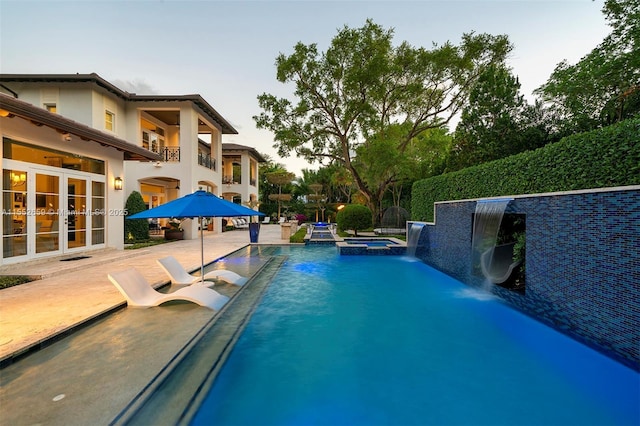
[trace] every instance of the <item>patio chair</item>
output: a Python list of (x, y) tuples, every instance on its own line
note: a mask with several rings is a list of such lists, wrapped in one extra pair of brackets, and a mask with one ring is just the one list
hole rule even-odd
[(216, 270), (208, 272), (204, 276), (204, 280), (199, 276), (191, 275), (173, 256), (169, 256), (156, 261), (171, 279), (172, 284), (181, 285), (189, 285), (193, 284), (211, 287), (215, 284), (210, 280), (220, 280), (240, 286), (246, 283), (248, 279), (232, 271), (226, 270)]
[(269, 224), (270, 222), (270, 218), (271, 217), (267, 216), (263, 219), (262, 224)]
[(179, 300), (192, 302), (205, 307), (215, 310), (221, 309), (229, 299), (228, 297), (220, 294), (214, 290), (201, 286), (191, 286), (183, 288), (171, 293), (161, 293), (152, 288), (141, 273), (136, 268), (132, 268), (122, 271), (108, 274), (108, 278), (126, 299), (128, 306), (134, 307), (147, 308), (161, 305), (162, 303)]

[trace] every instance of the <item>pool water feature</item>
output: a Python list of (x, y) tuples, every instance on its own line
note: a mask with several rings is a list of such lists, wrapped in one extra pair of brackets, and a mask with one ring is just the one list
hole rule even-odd
[(419, 240), (420, 236), (425, 225), (425, 223), (413, 222), (409, 228), (407, 236), (407, 255), (411, 257), (416, 257), (416, 253)]
[(354, 245), (365, 245), (369, 247), (385, 247), (389, 245), (397, 245), (397, 242), (390, 239), (371, 239), (349, 238), (345, 238), (344, 240), (347, 244)]
[(192, 420), (192, 425), (317, 424), (381, 425), (386, 424), (632, 425), (640, 423), (638, 407), (640, 374), (504, 305), (496, 298), (489, 298), (426, 265), (406, 257), (340, 256), (329, 246), (300, 247), (282, 247), (278, 253), (289, 257), (273, 280)]
[(328, 244), (333, 245), (335, 238), (335, 225), (333, 224), (323, 223), (313, 223), (308, 225), (308, 233), (307, 238), (305, 238), (307, 244)]
[(363, 238), (365, 237), (356, 238), (341, 238), (336, 240), (335, 244), (340, 255), (405, 255), (407, 251), (407, 247), (404, 241), (394, 238)]

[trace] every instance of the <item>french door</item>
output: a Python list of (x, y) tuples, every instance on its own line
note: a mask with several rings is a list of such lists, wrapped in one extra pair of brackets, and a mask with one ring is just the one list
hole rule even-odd
[(88, 195), (90, 181), (86, 176), (47, 171), (35, 171), (34, 209), (35, 225), (35, 254), (56, 252), (65, 253), (83, 249), (88, 246), (88, 224), (91, 217), (91, 199)]
[(104, 177), (82, 172), (53, 170), (52, 168), (22, 167), (16, 163), (15, 168), (3, 170), (3, 207), (6, 213), (3, 217), (3, 259), (12, 261), (78, 252), (90, 248), (97, 248), (105, 244), (105, 186)]

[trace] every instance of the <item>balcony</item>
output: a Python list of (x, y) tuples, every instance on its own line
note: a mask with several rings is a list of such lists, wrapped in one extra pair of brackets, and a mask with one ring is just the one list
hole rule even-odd
[(160, 153), (163, 159), (163, 161), (168, 162), (180, 162), (180, 148), (178, 147), (162, 147)]
[(211, 157), (209, 154), (198, 153), (198, 164), (200, 165), (208, 168), (215, 171), (216, 169), (216, 159)]

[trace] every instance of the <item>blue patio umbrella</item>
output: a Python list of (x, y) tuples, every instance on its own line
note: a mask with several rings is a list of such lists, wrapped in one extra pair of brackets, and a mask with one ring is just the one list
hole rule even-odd
[(201, 277), (204, 277), (204, 250), (202, 220), (203, 217), (225, 217), (248, 216), (264, 216), (264, 213), (225, 200), (209, 192), (203, 190), (199, 190), (156, 207), (127, 217), (126, 219), (175, 218), (198, 218), (200, 224), (201, 246)]

